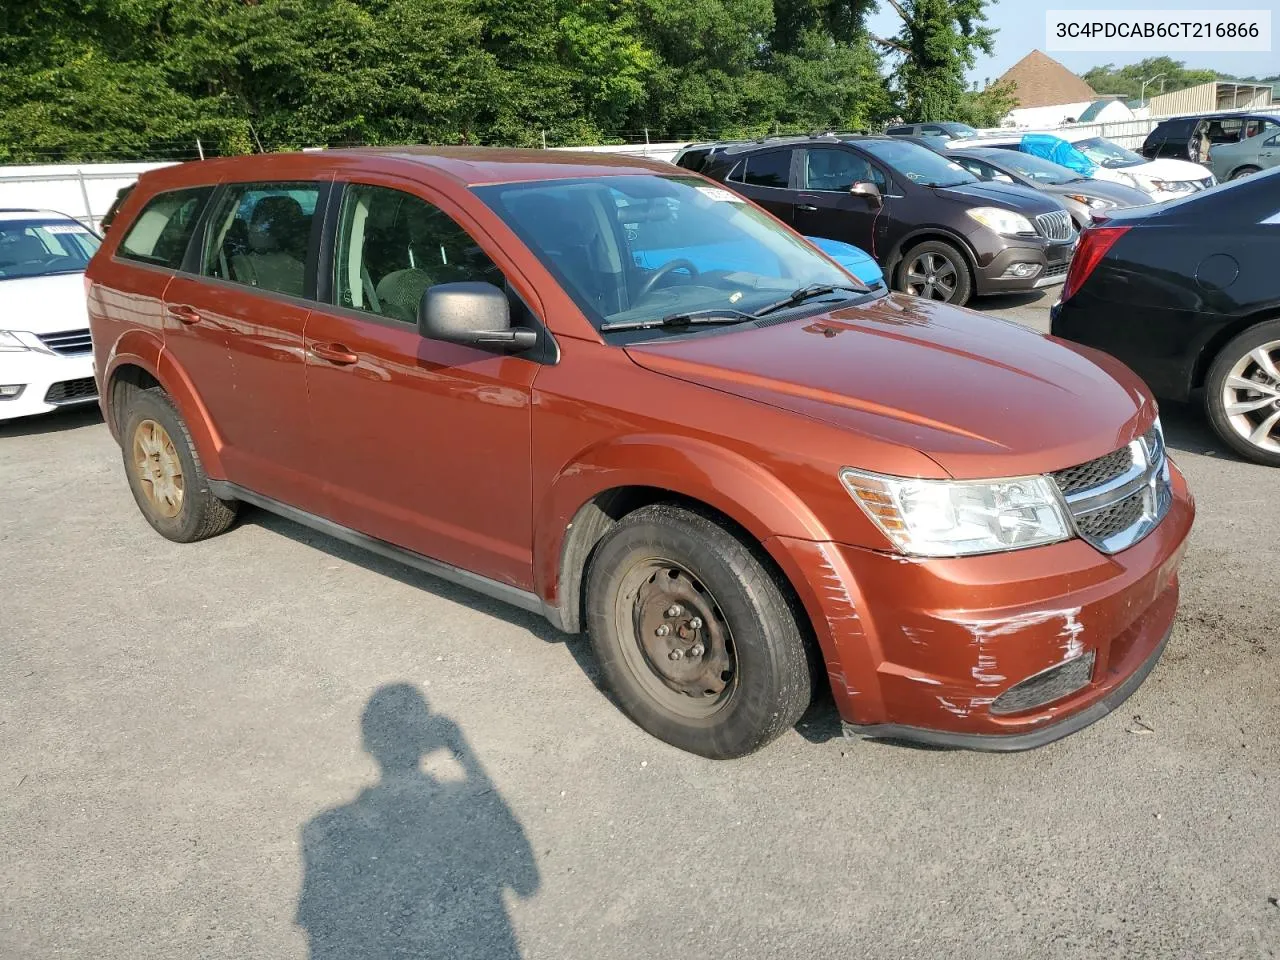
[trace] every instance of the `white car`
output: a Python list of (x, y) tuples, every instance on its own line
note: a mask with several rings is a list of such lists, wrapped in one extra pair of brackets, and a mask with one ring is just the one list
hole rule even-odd
[(33, 210), (0, 210), (0, 420), (48, 412), (64, 406), (97, 401), (83, 274), (101, 240), (73, 218), (57, 213)]
[[(1169, 158), (1150, 160), (1105, 138), (1060, 131), (1049, 131), (1049, 135), (1067, 141), (1096, 166), (1092, 178), (1119, 183), (1142, 190), (1156, 202), (1179, 198), (1215, 185), (1217, 181), (1212, 172), (1200, 164)], [(988, 146), (1018, 150), (1021, 144), (1021, 135), (1012, 136), (984, 137), (964, 140), (965, 147)]]

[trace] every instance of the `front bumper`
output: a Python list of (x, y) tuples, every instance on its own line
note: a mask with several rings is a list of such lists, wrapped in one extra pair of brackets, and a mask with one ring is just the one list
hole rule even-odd
[[(1075, 249), (1076, 240), (1068, 241), (1032, 241), (1025, 243), (1012, 243), (996, 254), (988, 262), (979, 265), (976, 278), (976, 293), (991, 294), (1032, 290), (1063, 283)], [(1039, 268), (1031, 277), (1015, 277), (1007, 275), (1011, 267), (1019, 263), (1032, 264)]]
[[(1177, 573), (1194, 516), (1194, 504), (1181, 473), (1171, 467), (1173, 502), (1163, 521), (1142, 541), (1118, 554), (1104, 555), (1080, 539), (1006, 554), (950, 559), (919, 559), (852, 546), (783, 540), (784, 566), (801, 593), (823, 647), (834, 696), (847, 730), (857, 735), (915, 740), (942, 745), (995, 750), (1025, 749), (1053, 741), (1099, 719), (1130, 695), (1155, 665), (1172, 626), (1178, 602)], [(1090, 654), (1093, 667), (1079, 685), (1055, 699), (1016, 712), (992, 712), (992, 704), (1013, 686)]]
[(45, 413), (67, 406), (97, 401), (97, 390), (93, 383), (94, 370), (92, 352), (67, 356), (30, 350), (23, 352), (0, 352), (0, 386), (20, 386), (21, 390), (16, 397), (0, 398), (0, 420)]

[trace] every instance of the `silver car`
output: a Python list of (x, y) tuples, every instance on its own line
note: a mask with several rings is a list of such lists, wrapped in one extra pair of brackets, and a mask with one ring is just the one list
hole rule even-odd
[(1208, 161), (1210, 167), (1219, 181), (1241, 178), (1280, 165), (1280, 133), (1273, 132), (1269, 137), (1261, 134), (1242, 141), (1215, 144), (1211, 146)]

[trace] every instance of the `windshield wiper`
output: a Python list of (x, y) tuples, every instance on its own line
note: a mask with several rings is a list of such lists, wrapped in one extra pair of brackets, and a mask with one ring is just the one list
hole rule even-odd
[(754, 317), (761, 317), (779, 310), (799, 305), (807, 300), (833, 293), (839, 290), (845, 290), (861, 293), (869, 292), (869, 288), (860, 288), (849, 285), (817, 283), (804, 286), (797, 289), (786, 297), (764, 306), (754, 311)]
[(609, 332), (658, 328), (673, 328), (693, 325), (714, 324), (733, 324), (747, 322), (756, 319), (756, 315), (729, 308), (712, 308), (702, 310), (670, 314), (659, 318), (606, 322), (599, 327), (600, 332)]

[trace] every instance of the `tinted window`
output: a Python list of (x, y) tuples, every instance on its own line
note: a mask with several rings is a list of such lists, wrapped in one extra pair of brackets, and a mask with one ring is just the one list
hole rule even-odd
[(161, 193), (147, 203), (130, 228), (117, 250), (118, 256), (175, 269), (180, 268), (192, 233), (200, 214), (212, 191), (212, 186)]
[(355, 184), (347, 188), (342, 205), (335, 248), (334, 296), (336, 304), (410, 323), (416, 321), (418, 305), (428, 287), (441, 283), (475, 281), (504, 285), (504, 275), (467, 232), (440, 209), (417, 197), (388, 188)]
[(889, 127), (886, 132), (890, 135), (907, 135), (912, 134), (914, 130), (914, 126), (910, 125), (904, 125), (898, 126)]
[(710, 148), (702, 148), (700, 149), (693, 149), (685, 151), (678, 159), (677, 164), (682, 167), (693, 170), (698, 170), (701, 166), (704, 159), (709, 155)]
[(232, 184), (220, 199), (209, 221), (201, 272), (205, 275), (292, 296), (303, 296), (313, 220), (321, 189), (318, 183)]
[(832, 148), (806, 150), (805, 173), (805, 188), (814, 191), (847, 192), (855, 182), (873, 181), (883, 190), (886, 185), (885, 177), (865, 158), (851, 151)]
[(14, 278), (83, 272), (99, 243), (99, 239), (79, 223), (69, 220), (0, 220), (0, 280)]
[(740, 175), (743, 183), (763, 187), (784, 188), (788, 187), (792, 151), (783, 150), (749, 156), (745, 162), (745, 171)]
[(1184, 139), (1190, 136), (1195, 124), (1195, 120), (1179, 120), (1162, 123), (1151, 135), (1153, 140), (1160, 140), (1169, 139), (1173, 140)]
[(860, 147), (886, 163), (903, 176), (915, 183), (926, 186), (948, 186), (975, 182), (976, 178), (953, 161), (928, 149), (903, 140), (866, 140), (859, 143)]

